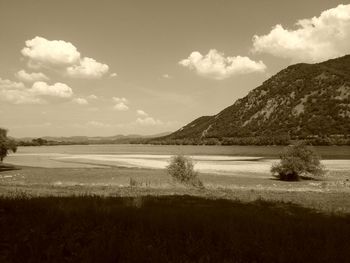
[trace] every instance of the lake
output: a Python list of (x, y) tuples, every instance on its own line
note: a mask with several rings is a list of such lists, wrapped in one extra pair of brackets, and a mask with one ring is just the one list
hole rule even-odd
[[(161, 169), (165, 168), (171, 156), (175, 154), (181, 154), (191, 156), (195, 162), (195, 169), (204, 173), (227, 174), (243, 175), (247, 173), (251, 173), (268, 174), (271, 166), (276, 161), (283, 147), (279, 146), (192, 146), (130, 145), (80, 145), (58, 146), (24, 147), (19, 147), (18, 152), (9, 156), (5, 162), (16, 165), (53, 168), (106, 167), (116, 166), (123, 167)], [(317, 153), (322, 156), (324, 165), (330, 170), (350, 171), (350, 147), (346, 146), (321, 146), (314, 147)]]

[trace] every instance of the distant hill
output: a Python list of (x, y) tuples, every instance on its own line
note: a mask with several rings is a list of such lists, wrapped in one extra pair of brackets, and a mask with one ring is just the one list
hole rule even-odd
[(293, 139), (314, 138), (345, 138), (350, 132), (350, 55), (315, 64), (296, 64), (288, 67), (267, 80), (260, 86), (251, 91), (247, 96), (238, 100), (233, 104), (214, 116), (204, 116), (197, 119), (170, 135), (151, 141), (154, 143), (168, 141), (184, 141), (197, 143), (201, 141), (225, 144), (231, 140), (232, 144), (243, 138), (262, 138), (262, 140), (268, 140), (272, 138), (289, 138)]
[(96, 136), (92, 137), (86, 136), (80, 136), (60, 137), (46, 136), (38, 138), (31, 137), (19, 138), (14, 138), (19, 144), (24, 146), (28, 145), (58, 145), (62, 144), (66, 145), (75, 144), (119, 144), (131, 143), (142, 140), (149, 139), (166, 136), (170, 134), (170, 132), (159, 133), (161, 134), (147, 135), (139, 135), (135, 134), (127, 135), (103, 136)]

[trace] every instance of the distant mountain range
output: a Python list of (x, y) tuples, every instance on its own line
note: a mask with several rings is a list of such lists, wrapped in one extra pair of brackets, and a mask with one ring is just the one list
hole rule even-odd
[(102, 136), (95, 136), (91, 137), (87, 136), (80, 136), (60, 137), (48, 136), (40, 137), (40, 140), (36, 137), (14, 138), (16, 141), (21, 142), (25, 145), (28, 145), (32, 143), (47, 144), (92, 144), (96, 143), (96, 144), (119, 143), (130, 143), (135, 140), (141, 140), (154, 138), (158, 137), (162, 137), (170, 134), (170, 132), (159, 133), (161, 134), (147, 135), (140, 135), (134, 134), (128, 135)]
[(283, 136), (294, 139), (323, 137), (345, 137), (350, 134), (350, 55), (315, 64), (296, 64), (288, 67), (267, 80), (260, 86), (249, 92), (247, 96), (238, 100), (233, 104), (214, 116), (204, 116), (197, 119), (171, 134), (155, 140), (150, 140), (153, 142), (186, 140), (192, 142), (215, 140), (220, 143), (235, 138), (275, 138)]

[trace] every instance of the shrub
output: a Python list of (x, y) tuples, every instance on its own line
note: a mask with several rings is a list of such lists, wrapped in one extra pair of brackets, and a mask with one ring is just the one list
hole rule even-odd
[(282, 153), (280, 157), (280, 163), (274, 164), (271, 168), (271, 173), (278, 178), (282, 180), (286, 180), (291, 181), (299, 180), (302, 175), (302, 177), (315, 176), (319, 176), (324, 174), (324, 170), (322, 165), (321, 165), (319, 156), (314, 152), (312, 148), (308, 147), (304, 142), (300, 142), (295, 145), (286, 147)]
[(7, 130), (0, 128), (0, 162), (2, 162), (5, 157), (11, 152), (15, 153), (17, 149), (17, 146), (14, 140), (9, 139), (7, 136)]
[(177, 155), (171, 157), (169, 165), (167, 167), (167, 172), (171, 175), (174, 180), (179, 182), (185, 184), (197, 187), (203, 187), (202, 183), (198, 177), (198, 173), (194, 170), (194, 164), (192, 159), (188, 157), (181, 155)]

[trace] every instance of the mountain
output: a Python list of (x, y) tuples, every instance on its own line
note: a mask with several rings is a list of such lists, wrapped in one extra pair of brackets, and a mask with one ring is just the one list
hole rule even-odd
[(231, 138), (250, 138), (254, 137), (267, 138), (286, 136), (293, 139), (332, 136), (344, 137), (350, 133), (350, 55), (315, 64), (309, 64), (301, 63), (290, 66), (268, 79), (260, 86), (249, 92), (247, 96), (238, 100), (233, 104), (214, 116), (204, 116), (197, 119), (168, 136), (161, 138), (161, 140), (199, 140), (203, 141), (214, 139), (221, 142)]

